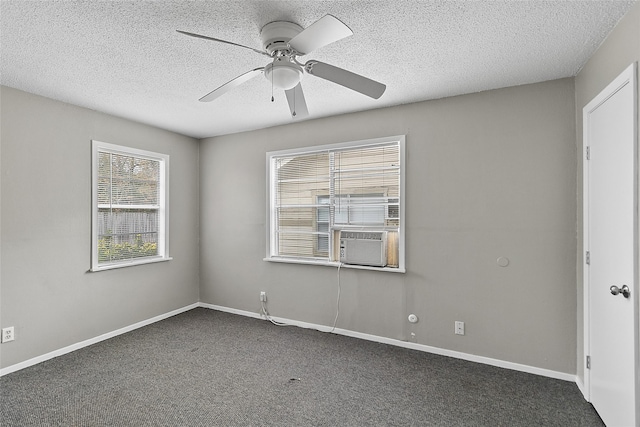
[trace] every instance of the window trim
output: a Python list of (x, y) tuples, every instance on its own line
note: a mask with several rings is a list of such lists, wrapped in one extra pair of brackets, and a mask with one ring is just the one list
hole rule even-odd
[[(406, 273), (405, 258), (405, 247), (406, 243), (405, 236), (405, 174), (406, 164), (405, 147), (406, 135), (395, 135), (386, 137), (305, 147), (266, 152), (266, 254), (264, 261), (281, 263), (302, 264), (391, 272)], [(275, 194), (272, 190), (276, 172), (271, 167), (273, 158), (291, 155), (305, 155), (330, 150), (355, 149), (372, 145), (390, 143), (397, 142), (399, 147), (400, 169), (399, 205), (398, 250), (398, 267), (379, 267), (344, 264), (338, 261), (333, 261), (314, 258), (303, 258), (272, 255), (277, 252), (275, 245), (276, 215), (272, 212), (275, 205)], [(331, 250), (331, 233), (329, 239), (330, 252)]]
[[(98, 141), (92, 139), (92, 166), (91, 209), (92, 213), (91, 246), (91, 267), (89, 271), (94, 272), (167, 261), (172, 259), (169, 254), (169, 155)], [(160, 162), (159, 180), (160, 186), (159, 197), (158, 256), (135, 258), (100, 264), (98, 258), (98, 213), (99, 209), (98, 202), (98, 158), (100, 152), (143, 158)]]

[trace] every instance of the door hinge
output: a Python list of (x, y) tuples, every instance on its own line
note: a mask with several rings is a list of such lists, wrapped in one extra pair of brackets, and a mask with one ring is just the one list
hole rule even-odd
[(590, 356), (586, 356), (586, 367), (587, 369), (591, 369), (591, 360)]
[(589, 160), (590, 160), (590, 146), (587, 146), (586, 149), (586, 159)]
[(587, 265), (590, 265), (590, 251), (586, 251), (585, 256), (585, 261)]

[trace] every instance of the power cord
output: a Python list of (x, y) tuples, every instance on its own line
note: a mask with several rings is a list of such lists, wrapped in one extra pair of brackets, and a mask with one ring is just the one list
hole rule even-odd
[(338, 286), (338, 290), (336, 306), (336, 316), (335, 316), (332, 328), (329, 332), (331, 333), (334, 332), (336, 327), (338, 318), (339, 316), (341, 289), (340, 270), (343, 264), (341, 262), (338, 266), (337, 272)]
[(277, 326), (291, 326), (287, 324), (282, 322), (278, 322), (274, 320), (268, 312), (265, 303), (265, 301), (261, 301), (261, 305), (262, 313), (268, 321)]
[[(336, 304), (336, 313), (332, 327), (329, 333), (333, 333), (335, 331), (340, 311), (341, 284), (340, 270), (343, 264), (341, 262), (338, 266), (337, 270), (338, 290)], [(292, 326), (282, 322), (275, 321), (271, 316), (268, 311), (266, 307), (265, 301), (261, 301), (261, 313), (268, 321), (277, 326)]]

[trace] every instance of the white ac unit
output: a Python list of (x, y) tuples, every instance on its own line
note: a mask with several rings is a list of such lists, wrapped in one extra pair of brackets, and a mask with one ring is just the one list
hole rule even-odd
[(350, 264), (372, 266), (383, 267), (387, 265), (387, 231), (347, 231), (343, 230), (340, 234), (340, 259), (341, 263)]

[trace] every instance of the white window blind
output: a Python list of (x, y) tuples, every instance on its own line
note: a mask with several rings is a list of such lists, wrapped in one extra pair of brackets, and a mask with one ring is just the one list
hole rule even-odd
[(98, 142), (94, 140), (94, 194), (93, 245), (92, 270), (95, 270), (158, 260), (167, 259), (166, 228), (166, 171), (168, 156)]
[(275, 192), (276, 239), (277, 253), (281, 256), (320, 258), (328, 259), (328, 247), (318, 249), (318, 238), (327, 240), (329, 235), (328, 224), (329, 217), (325, 214), (321, 219), (327, 226), (320, 229), (316, 226), (318, 219), (318, 208), (322, 207), (316, 198), (321, 195), (330, 195), (330, 181), (329, 152), (323, 151), (314, 153), (280, 157), (274, 158), (275, 186)]
[(337, 250), (340, 230), (386, 230), (392, 237), (391, 253), (392, 267), (399, 267), (400, 247), (398, 243), (402, 226), (400, 218), (401, 196), (401, 147), (404, 137), (395, 137), (382, 140), (364, 141), (334, 146), (318, 147), (305, 150), (268, 153), (268, 161), (270, 176), (270, 221), (268, 258), (290, 258), (296, 260), (311, 260), (323, 262), (336, 262), (339, 256)]

